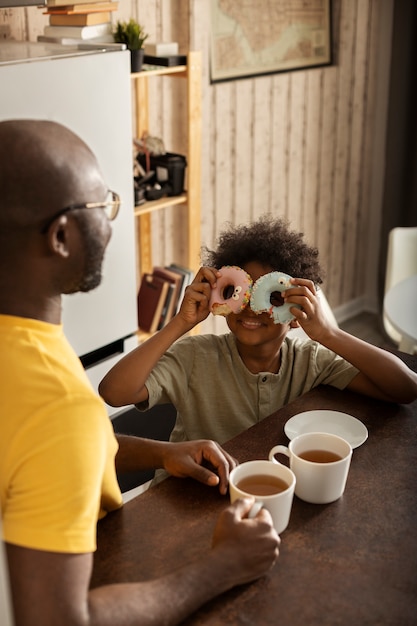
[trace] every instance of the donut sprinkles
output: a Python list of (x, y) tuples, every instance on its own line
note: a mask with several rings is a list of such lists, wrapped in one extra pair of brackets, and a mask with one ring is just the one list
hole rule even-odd
[(222, 273), (221, 277), (217, 279), (216, 287), (212, 290), (209, 305), (211, 312), (215, 315), (227, 316), (231, 313), (239, 313), (247, 306), (250, 301), (253, 281), (249, 274), (242, 269), (236, 266), (224, 266), (218, 270)]
[(281, 323), (282, 324), (288, 323), (294, 319), (294, 315), (289, 311), (291, 307), (301, 308), (299, 305), (286, 303), (279, 306), (271, 305), (271, 295), (275, 292), (282, 292), (291, 287), (291, 277), (284, 273), (276, 271), (261, 276), (254, 284), (252, 288), (251, 302), (250, 306), (253, 311), (258, 314), (265, 312), (269, 313), (275, 324)]

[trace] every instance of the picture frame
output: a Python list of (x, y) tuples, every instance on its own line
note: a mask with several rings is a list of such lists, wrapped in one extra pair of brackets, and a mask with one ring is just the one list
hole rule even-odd
[(332, 37), (331, 0), (304, 0), (298, 3), (291, 0), (247, 0), (243, 3), (232, 0), (211, 0), (210, 69), (210, 83), (233, 80), (281, 72), (300, 70), (332, 64)]

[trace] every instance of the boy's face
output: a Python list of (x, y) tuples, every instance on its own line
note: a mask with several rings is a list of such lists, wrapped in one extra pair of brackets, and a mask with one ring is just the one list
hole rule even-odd
[[(230, 330), (236, 337), (239, 342), (246, 345), (261, 345), (273, 341), (274, 343), (278, 340), (283, 341), (290, 327), (290, 324), (275, 324), (273, 320), (268, 312), (257, 314), (252, 311), (249, 304), (243, 311), (237, 314), (232, 313), (226, 317), (227, 324)], [(256, 261), (253, 261), (241, 267), (250, 275), (254, 282), (262, 276), (275, 270), (270, 265), (263, 265)]]

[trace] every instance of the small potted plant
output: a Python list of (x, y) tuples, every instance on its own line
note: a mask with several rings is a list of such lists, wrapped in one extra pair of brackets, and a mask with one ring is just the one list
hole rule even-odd
[(116, 29), (113, 34), (115, 42), (125, 44), (131, 52), (131, 72), (139, 72), (142, 66), (144, 54), (144, 50), (143, 46), (148, 36), (143, 27), (135, 20), (132, 18), (127, 22), (122, 22), (118, 21), (116, 25)]

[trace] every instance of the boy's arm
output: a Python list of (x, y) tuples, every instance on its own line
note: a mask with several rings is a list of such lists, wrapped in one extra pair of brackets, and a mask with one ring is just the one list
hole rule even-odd
[(324, 337), (321, 343), (339, 355), (360, 370), (353, 380), (348, 384), (347, 389), (386, 401), (401, 403), (408, 403), (414, 401), (417, 397), (417, 374), (410, 369), (396, 356), (384, 350), (359, 339), (339, 329), (332, 329), (328, 336)]
[(202, 267), (198, 272), (193, 281), (186, 289), (183, 301), (180, 310), (165, 327), (123, 358), (108, 372), (99, 385), (99, 393), (110, 406), (123, 406), (129, 404), (137, 404), (147, 400), (148, 394), (145, 383), (156, 364), (174, 342), (207, 317), (209, 313), (209, 302), (211, 290), (215, 285), (219, 273), (212, 268)]
[(294, 287), (286, 291), (284, 296), (285, 302), (301, 304), (302, 309), (292, 308), (291, 311), (300, 325), (310, 338), (317, 341), (343, 358), (357, 368), (359, 372), (346, 388), (382, 400), (400, 403), (409, 403), (417, 398), (417, 374), (408, 368), (399, 358), (392, 354), (357, 338), (349, 334), (337, 327), (329, 324), (323, 312), (312, 281), (297, 278), (292, 280)]
[(148, 469), (164, 468), (169, 474), (180, 478), (189, 477), (209, 486), (219, 486), (220, 493), (225, 495), (228, 489), (229, 473), (237, 464), (234, 458), (229, 455), (219, 444), (209, 440), (196, 440), (176, 443), (145, 439), (138, 437), (126, 435), (116, 435), (119, 444), (119, 448), (116, 457), (116, 471), (120, 473)]

